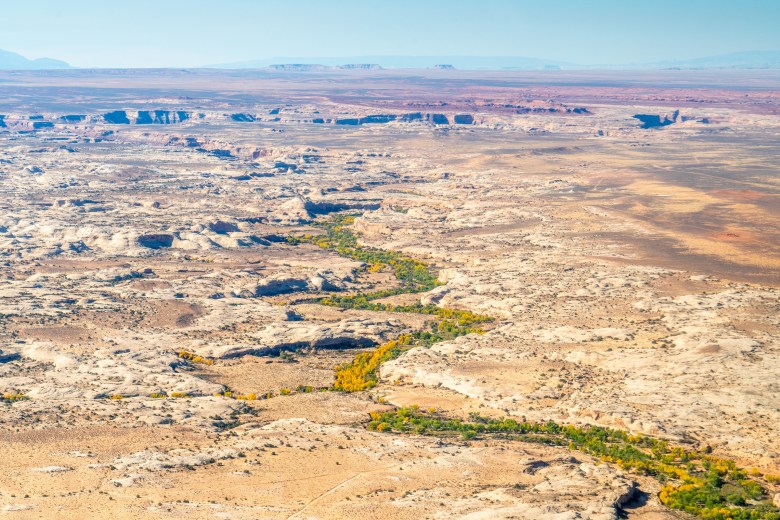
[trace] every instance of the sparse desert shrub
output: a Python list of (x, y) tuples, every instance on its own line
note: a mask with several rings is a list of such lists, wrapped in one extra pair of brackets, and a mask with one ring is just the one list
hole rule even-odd
[(0, 399), (0, 401), (10, 404), (16, 402), (24, 401), (31, 399), (24, 394), (16, 392), (5, 392)]
[(291, 352), (285, 350), (281, 350), (279, 353), (279, 357), (280, 361), (289, 362), (295, 362), (296, 360), (294, 356)]
[(182, 350), (178, 352), (178, 357), (185, 360), (190, 362), (208, 365), (213, 365), (214, 361), (212, 359), (204, 357)]

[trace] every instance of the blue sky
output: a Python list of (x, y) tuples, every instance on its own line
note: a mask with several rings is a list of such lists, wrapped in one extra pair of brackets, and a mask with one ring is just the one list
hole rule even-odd
[(0, 49), (11, 50), (32, 58), (47, 57), (62, 59), (80, 67), (129, 67), (190, 66), (284, 56), (436, 55), (489, 55), (534, 57), (587, 64), (633, 63), (696, 57), (748, 50), (780, 50), (780, 0), (318, 0), (0, 0)]

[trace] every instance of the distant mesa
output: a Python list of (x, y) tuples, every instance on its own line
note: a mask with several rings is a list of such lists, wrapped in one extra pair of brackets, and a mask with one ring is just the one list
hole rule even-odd
[[(336, 119), (335, 124), (339, 125), (358, 126), (366, 124), (383, 124), (395, 121), (405, 122), (405, 123), (418, 121), (431, 123), (435, 125), (449, 125), (450, 121), (447, 115), (439, 113), (426, 113), (416, 112), (398, 115), (394, 114), (380, 114), (357, 117)], [(459, 114), (454, 116), (453, 121), (456, 124), (474, 124), (475, 120), (473, 116), (469, 114)], [(319, 119), (313, 122), (321, 123), (325, 120)]]
[(396, 120), (396, 115), (388, 114), (390, 115), (375, 115), (367, 116), (361, 119), (362, 124), (370, 123), (385, 123)]
[(121, 110), (105, 113), (102, 117), (106, 123), (113, 124), (135, 124), (139, 125), (154, 124), (171, 124), (184, 122), (191, 118), (191, 113), (183, 111), (156, 110), (152, 111), (138, 111), (134, 113)]
[(368, 64), (347, 64), (337, 67), (345, 70), (383, 70), (383, 66), (382, 68), (379, 64), (370, 63)]
[(660, 115), (654, 114), (637, 114), (631, 117), (639, 120), (642, 123), (641, 128), (645, 129), (661, 127), (667, 126), (690, 119), (686, 117), (681, 116), (679, 110), (676, 110), (670, 114), (664, 114)]
[(663, 114), (659, 115), (653, 114), (637, 114), (631, 117), (639, 120), (642, 123), (641, 128), (646, 129), (663, 127), (678, 123), (682, 123), (688, 121), (695, 121), (704, 124), (709, 124), (713, 121), (707, 117), (697, 117), (685, 115), (682, 115), (679, 110), (676, 110), (669, 114)]
[(136, 124), (169, 124), (186, 121), (190, 118), (190, 114), (188, 112), (180, 111), (156, 110), (152, 111), (139, 111), (136, 120)]
[(400, 119), (402, 122), (406, 122), (421, 121), (423, 118), (423, 114), (419, 112), (415, 112), (417, 113), (411, 113), (402, 115)]
[(377, 123), (385, 123), (396, 120), (396, 116), (391, 114), (381, 114), (379, 115), (371, 115), (360, 118), (352, 118), (338, 119), (334, 122), (338, 125), (359, 125)]
[(328, 67), (322, 65), (314, 64), (273, 64), (268, 66), (268, 69), (275, 71), (292, 72), (302, 72), (321, 71), (325, 71), (329, 69)]
[(652, 70), (672, 69), (693, 70), (722, 69), (780, 69), (780, 51), (748, 51), (742, 52), (684, 60), (670, 60), (648, 63), (610, 64), (582, 64), (519, 56), (462, 56), (452, 55), (424, 56), (378, 55), (329, 57), (302, 56), (294, 57), (280, 57), (211, 65), (206, 68), (235, 69), (259, 69), (268, 68), (272, 70), (302, 72), (346, 69), (365, 70), (394, 69), (465, 70), (532, 70), (553, 72), (560, 70)]
[(136, 120), (136, 124), (153, 124), (154, 120), (151, 115), (149, 111), (138, 112), (138, 116)]
[[(157, 109), (153, 110), (117, 110), (92, 114), (43, 114), (37, 113), (0, 115), (0, 128), (8, 128), (25, 132), (69, 125), (95, 124), (116, 125), (173, 125), (187, 122), (193, 119), (216, 118), (241, 124), (250, 123), (271, 123), (283, 120), (305, 123), (321, 125), (351, 126), (378, 125), (394, 123), (413, 123), (437, 126), (460, 125), (475, 125), (484, 121), (475, 113), (457, 112), (445, 103), (429, 103), (421, 105), (448, 112), (413, 112), (362, 114), (340, 114), (340, 118), (328, 113), (326, 117), (317, 110), (305, 116), (297, 110), (288, 110), (284, 107), (270, 108), (262, 112), (211, 112), (207, 114), (178, 110)], [(478, 109), (495, 110), (507, 113), (526, 114), (564, 114), (591, 115), (586, 107), (575, 107), (532, 101), (525, 104), (487, 102), (478, 104)], [(199, 152), (226, 159), (233, 159), (243, 155), (240, 148), (229, 149), (222, 144), (214, 143), (191, 136), (171, 136), (168, 143), (190, 148)], [(646, 128), (670, 124), (680, 117), (680, 121), (692, 119), (675, 113), (667, 116), (657, 116), (650, 114), (637, 114), (637, 118), (642, 120)], [(100, 139), (109, 137), (115, 130), (105, 130)], [(420, 104), (406, 103), (407, 109), (416, 109)], [(285, 170), (297, 171), (285, 165)], [(257, 149), (259, 155), (263, 150)]]
[(338, 125), (350, 125), (354, 126), (362, 124), (360, 118), (347, 118), (343, 119), (338, 119), (334, 122)]
[(130, 122), (125, 111), (114, 111), (104, 115), (104, 119), (107, 123), (114, 124), (129, 124)]
[(517, 114), (542, 113), (554, 113), (577, 114), (592, 114), (586, 107), (570, 107), (562, 105), (544, 105), (534, 105), (528, 106), (514, 105)]
[(23, 131), (52, 128), (57, 124), (72, 124), (81, 123), (87, 121), (90, 117), (83, 114), (71, 114), (58, 116), (50, 114), (45, 116), (40, 114), (36, 114), (24, 116), (18, 115), (0, 115), (0, 128), (13, 128), (20, 131)]
[(384, 70), (379, 64), (356, 64), (334, 65), (310, 64), (295, 64), (270, 64), (267, 68), (274, 71), (289, 72), (314, 72), (340, 70)]
[(69, 64), (63, 61), (47, 58), (43, 58), (31, 60), (19, 54), (8, 51), (0, 50), (0, 69), (23, 70), (38, 70), (67, 69), (72, 68)]
[(637, 114), (631, 117), (639, 120), (642, 123), (641, 128), (646, 129), (667, 126), (675, 123), (674, 119), (670, 119), (666, 116), (655, 115), (647, 114)]
[(63, 115), (58, 118), (60, 122), (69, 123), (75, 123), (82, 122), (86, 120), (86, 115)]
[(459, 56), (455, 55), (435, 56), (371, 55), (361, 56), (319, 57), (314, 56), (282, 57), (209, 65), (205, 68), (236, 69), (267, 69), (279, 71), (300, 72), (335, 70), (367, 70), (398, 69), (479, 70), (542, 70), (548, 66), (556, 66), (562, 68), (581, 68), (574, 64), (550, 60), (513, 56)]
[[(282, 72), (319, 72), (344, 70), (367, 71), (378, 71), (386, 69), (481, 70), (530, 70), (547, 71), (570, 70), (702, 70), (725, 69), (780, 69), (780, 51), (746, 51), (727, 54), (682, 60), (669, 60), (647, 63), (613, 64), (582, 64), (519, 56), (465, 56), (449, 55), (427, 56), (376, 55), (329, 57), (279, 57), (229, 63), (207, 65), (206, 68), (230, 69), (265, 69)], [(65, 61), (49, 58), (30, 59), (15, 52), (0, 50), (0, 70), (43, 70), (74, 69)]]

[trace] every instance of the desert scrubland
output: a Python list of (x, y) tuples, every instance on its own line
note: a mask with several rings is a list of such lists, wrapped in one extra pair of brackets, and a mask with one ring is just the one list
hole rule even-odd
[(1, 72), (0, 77), (0, 459), (0, 513), (9, 518), (427, 518), (672, 519), (693, 513), (714, 518), (777, 518), (780, 513), (780, 76), (770, 70), (746, 73), (674, 71), (622, 73), (406, 71), (119, 71)]

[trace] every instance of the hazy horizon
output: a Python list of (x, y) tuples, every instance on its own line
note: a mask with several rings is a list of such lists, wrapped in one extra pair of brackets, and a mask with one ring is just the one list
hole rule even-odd
[(587, 3), (569, 0), (540, 3), (507, 0), (453, 1), (432, 0), (420, 5), (409, 0), (400, 0), (390, 5), (372, 5), (354, 0), (325, 4), (310, 0), (274, 1), (225, 0), (220, 2), (172, 0), (164, 3), (139, 0), (130, 5), (98, 4), (85, 0), (45, 0), (3, 7), (4, 32), (0, 36), (0, 48), (33, 59), (46, 57), (65, 61), (76, 67), (191, 67), (293, 56), (329, 57), (358, 56), (484, 56), (523, 57), (584, 65), (609, 65), (683, 60), (748, 51), (780, 51), (780, 3), (763, 0), (750, 0), (742, 2), (690, 0), (682, 5), (670, 0), (628, 3), (614, 0)]

